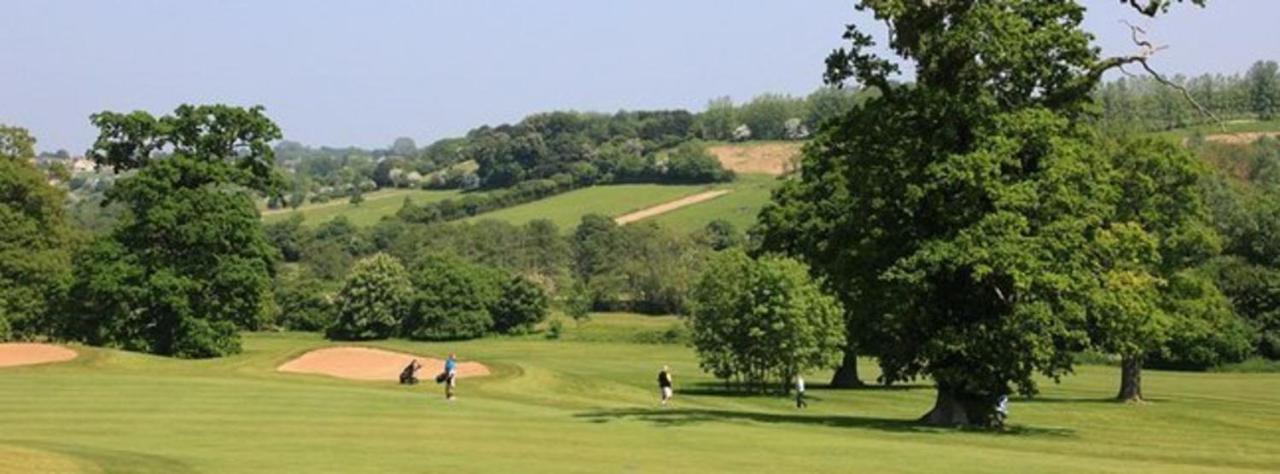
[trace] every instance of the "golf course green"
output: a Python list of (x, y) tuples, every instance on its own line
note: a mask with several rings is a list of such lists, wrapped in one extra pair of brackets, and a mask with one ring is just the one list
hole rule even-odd
[[(537, 335), (430, 344), (396, 340), (358, 344), (438, 358), (455, 351), (461, 360), (485, 363), (493, 375), (461, 380), (458, 400), (445, 402), (440, 387), (427, 380), (415, 387), (277, 372), (276, 367), (313, 349), (341, 345), (307, 333), (246, 333), (243, 354), (214, 360), (180, 360), (76, 345), (79, 357), (68, 362), (0, 369), (0, 472), (1039, 472), (1278, 472), (1280, 461), (1280, 374), (1146, 372), (1145, 391), (1151, 401), (1137, 406), (1112, 402), (1119, 376), (1115, 367), (1083, 366), (1059, 385), (1046, 381), (1040, 397), (1011, 400), (1011, 427), (1002, 432), (928, 428), (911, 422), (931, 406), (934, 391), (924, 380), (915, 385), (845, 391), (826, 390), (821, 386), (828, 374), (810, 373), (810, 408), (798, 411), (787, 398), (723, 393), (713, 378), (700, 372), (691, 348), (654, 342), (680, 338), (676, 318), (605, 314), (579, 326), (569, 322), (558, 341)], [(677, 390), (673, 406), (659, 407), (654, 378), (663, 364), (671, 365)], [(874, 364), (861, 366), (863, 380), (875, 380)]]

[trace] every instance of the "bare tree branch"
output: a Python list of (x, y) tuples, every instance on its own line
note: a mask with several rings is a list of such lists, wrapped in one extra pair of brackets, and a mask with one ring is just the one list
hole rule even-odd
[(1135, 55), (1109, 58), (1098, 65), (1092, 72), (1099, 76), (1108, 69), (1116, 68), (1126, 75), (1135, 76), (1123, 68), (1125, 65), (1137, 63), (1153, 78), (1161, 84), (1179, 91), (1187, 101), (1193, 105), (1201, 115), (1212, 119), (1224, 133), (1226, 130), (1225, 123), (1213, 112), (1199, 103), (1185, 87), (1170, 80), (1153, 68), (1147, 61), (1153, 56), (1160, 51), (1167, 49), (1167, 45), (1156, 45), (1147, 39), (1145, 30), (1130, 23), (1126, 20), (1120, 21), (1130, 28), (1132, 41), (1139, 47), (1139, 51)]

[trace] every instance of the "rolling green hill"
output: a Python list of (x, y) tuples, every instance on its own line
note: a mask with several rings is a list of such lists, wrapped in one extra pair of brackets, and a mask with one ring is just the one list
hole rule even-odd
[[(95, 348), (79, 348), (82, 357), (67, 363), (0, 370), (0, 472), (119, 472), (179, 474), (193, 472), (810, 472), (1275, 472), (1280, 470), (1280, 375), (1145, 372), (1146, 393), (1154, 401), (1140, 406), (1111, 403), (1118, 379), (1115, 367), (1083, 366), (1059, 385), (1046, 381), (1041, 397), (1010, 401), (1012, 430), (1000, 433), (922, 427), (911, 422), (931, 406), (935, 392), (925, 384), (861, 390), (825, 390), (820, 384), (829, 374), (811, 373), (810, 408), (797, 411), (786, 397), (730, 395), (698, 368), (693, 352), (683, 345), (636, 343), (635, 333), (663, 331), (680, 323), (676, 319), (600, 314), (580, 328), (570, 322), (561, 341), (533, 336), (435, 344), (394, 340), (367, 344), (436, 357), (450, 352), (488, 365), (495, 375), (459, 382), (459, 400), (445, 402), (438, 385), (400, 386), (393, 381), (361, 382), (275, 372), (274, 367), (311, 349), (334, 345), (311, 333), (246, 334), (244, 354), (216, 360), (176, 360)], [(659, 407), (653, 378), (663, 364), (671, 365), (677, 387), (673, 406)], [(876, 365), (865, 363), (863, 378), (875, 379)]]

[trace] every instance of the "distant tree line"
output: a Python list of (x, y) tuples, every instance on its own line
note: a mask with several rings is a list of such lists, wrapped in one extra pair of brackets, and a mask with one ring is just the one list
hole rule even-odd
[[(1190, 147), (1219, 170), (1205, 186), (1207, 206), (1215, 228), (1223, 240), (1221, 255), (1207, 263), (1204, 268), (1228, 298), (1234, 311), (1248, 325), (1239, 342), (1249, 348), (1244, 354), (1254, 354), (1273, 360), (1280, 360), (1280, 139), (1266, 138), (1250, 144), (1236, 144), (1193, 142)], [(1157, 364), (1165, 366), (1188, 368), (1210, 367), (1222, 359), (1213, 357), (1215, 346), (1184, 344), (1177, 356), (1159, 355)]]
[[(438, 296), (456, 293), (469, 296), (435, 301), (432, 308), (447, 308), (428, 318), (418, 313), (400, 317), (402, 331), (389, 333), (413, 337), (440, 337), (436, 330), (415, 327), (417, 323), (471, 329), (446, 332), (458, 338), (477, 337), (489, 332), (509, 332), (511, 328), (528, 329), (510, 308), (527, 306), (519, 301), (543, 300), (569, 314), (582, 316), (591, 311), (634, 311), (657, 314), (686, 313), (689, 307), (688, 291), (714, 251), (744, 245), (743, 234), (722, 220), (690, 235), (681, 235), (653, 224), (618, 225), (606, 216), (590, 215), (568, 236), (548, 220), (536, 220), (520, 226), (488, 219), (475, 223), (415, 223), (393, 218), (362, 229), (341, 217), (312, 228), (303, 226), (300, 217), (265, 225), (265, 236), (281, 254), (275, 294), (280, 307), (276, 324), (287, 329), (315, 331), (331, 328), (342, 318), (335, 304), (342, 299), (340, 290), (351, 283), (358, 262), (380, 253), (405, 264), (413, 288)], [(350, 330), (330, 331), (336, 337), (355, 337)], [(516, 278), (522, 281), (520, 288), (508, 287)], [(449, 280), (434, 280), (441, 275), (455, 275)], [(464, 300), (482, 303), (471, 307)]]
[[(1206, 117), (1178, 90), (1147, 76), (1122, 77), (1099, 85), (1094, 97), (1102, 107), (1102, 119), (1108, 127), (1125, 127), (1140, 131), (1160, 131), (1186, 127), (1211, 121)], [(1189, 78), (1182, 75), (1171, 76), (1169, 80), (1186, 89), (1194, 100), (1223, 120), (1242, 119), (1273, 120), (1280, 111), (1280, 74), (1276, 61), (1256, 61), (1244, 74), (1206, 74)]]

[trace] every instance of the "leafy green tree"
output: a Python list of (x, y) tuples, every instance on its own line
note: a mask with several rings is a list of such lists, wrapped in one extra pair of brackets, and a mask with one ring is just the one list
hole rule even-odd
[(570, 275), (568, 271), (571, 258), (571, 249), (567, 240), (560, 234), (560, 230), (552, 221), (545, 219), (536, 219), (525, 224), (518, 229), (519, 242), (509, 251), (515, 253), (516, 261), (509, 269), (525, 276), (541, 287), (553, 293), (565, 285)]
[(1230, 257), (1216, 262), (1212, 267), (1216, 282), (1230, 299), (1235, 312), (1249, 324), (1254, 332), (1255, 345), (1254, 350), (1257, 354), (1272, 360), (1280, 360), (1280, 269), (1250, 263), (1238, 257)]
[(1249, 98), (1252, 111), (1257, 115), (1260, 120), (1270, 120), (1275, 117), (1280, 107), (1280, 68), (1275, 61), (1257, 61), (1249, 70), (1246, 75), (1249, 86)]
[(308, 236), (306, 230), (302, 227), (303, 217), (299, 214), (293, 214), (288, 219), (263, 225), (264, 232), (269, 242), (279, 251), (285, 262), (298, 262), (302, 256), (302, 247)]
[(322, 331), (334, 325), (336, 311), (332, 300), (333, 296), (324, 283), (312, 275), (303, 266), (301, 270), (289, 272), (279, 276), (276, 297), (280, 313), (276, 320), (276, 324), (284, 329), (300, 331)]
[(832, 84), (852, 79), (881, 93), (825, 127), (806, 150), (800, 179), (786, 183), (762, 215), (762, 248), (803, 257), (841, 300), (848, 314), (846, 361), (859, 351), (877, 356), (887, 383), (928, 376), (938, 385), (935, 405), (921, 420), (929, 424), (995, 425), (997, 400), (1015, 390), (1027, 395), (1037, 392), (1036, 375), (1057, 379), (1071, 370), (1071, 350), (1088, 344), (1089, 295), (1097, 284), (1090, 236), (1111, 218), (1116, 192), (1105, 172), (1111, 159), (1088, 121), (1094, 106), (1091, 94), (1103, 73), (1134, 58), (1101, 58), (1080, 26), (1085, 8), (1073, 1), (908, 2), (901, 0), (864, 0), (857, 4), (891, 27), (888, 49), (914, 66), (917, 81), (909, 86), (894, 84), (897, 64), (870, 52), (875, 39), (850, 25), (845, 33), (850, 45), (829, 56), (827, 78)]
[(66, 335), (89, 342), (178, 357), (215, 357), (239, 351), (238, 329), (259, 329), (271, 314), (271, 274), (276, 253), (264, 236), (250, 190), (276, 195), (280, 185), (269, 142), (280, 137), (279, 129), (262, 112), (262, 108), (182, 105), (171, 115), (156, 118), (142, 111), (125, 114), (102, 112), (91, 117), (101, 132), (89, 154), (99, 165), (138, 172), (117, 181), (106, 193), (109, 201), (122, 203), (128, 211), (109, 236), (104, 236), (83, 256), (73, 291), (76, 319)]
[(405, 337), (424, 340), (454, 340), (481, 337), (493, 328), (494, 322), (490, 309), (495, 306), (501, 297), (502, 278), (500, 272), (469, 264), (454, 256), (440, 255), (428, 255), (415, 265), (412, 281), (414, 291), (408, 314), (403, 321), (401, 332)]
[(1230, 302), (1210, 276), (1198, 269), (1182, 271), (1170, 277), (1166, 286), (1164, 302), (1166, 312), (1173, 316), (1168, 338), (1161, 349), (1148, 357), (1155, 367), (1189, 370), (1203, 370), (1213, 367), (1243, 360), (1253, 351), (1253, 342), (1257, 333), (1234, 310)]
[(702, 238), (711, 249), (718, 251), (741, 246), (745, 243), (745, 237), (731, 222), (721, 219), (716, 219), (709, 222), (702, 232)]
[(0, 340), (23, 339), (50, 334), (53, 315), (67, 288), (71, 274), (71, 248), (74, 239), (64, 211), (65, 196), (61, 191), (50, 185), (30, 161), (34, 156), (34, 140), (25, 129), (0, 125)]
[(410, 157), (416, 155), (418, 151), (415, 141), (411, 138), (405, 137), (397, 137), (394, 141), (390, 148), (388, 150), (392, 155), (402, 157)]
[(738, 116), (741, 122), (749, 128), (752, 139), (776, 140), (785, 138), (785, 122), (789, 119), (803, 116), (804, 112), (796, 107), (796, 101), (786, 96), (775, 94), (764, 94), (743, 105), (738, 111)]
[(694, 346), (699, 355), (701, 367), (721, 379), (740, 382), (748, 389), (764, 391), (773, 386), (786, 391), (789, 381), (806, 370), (828, 368), (838, 362), (844, 345), (843, 316), (836, 299), (822, 292), (820, 284), (811, 280), (807, 268), (796, 260), (766, 256), (756, 261), (740, 250), (734, 249), (717, 254), (692, 289), (692, 309), (688, 321)]
[(492, 306), (493, 329), (500, 333), (523, 333), (529, 331), (537, 324), (545, 320), (548, 314), (548, 298), (541, 288), (521, 276), (514, 276), (503, 283), (501, 296)]
[(636, 311), (655, 314), (682, 314), (686, 312), (689, 291), (707, 259), (707, 249), (698, 245), (693, 236), (677, 235), (653, 222), (642, 222), (619, 227), (615, 235), (617, 245), (604, 270), (593, 282), (597, 296), (609, 299), (617, 306)]
[(709, 152), (703, 144), (696, 142), (688, 142), (678, 146), (670, 152), (666, 165), (667, 182), (699, 183), (729, 181), (734, 177), (732, 171), (724, 169), (719, 160)]
[(575, 282), (573, 286), (569, 288), (563, 302), (564, 312), (576, 322), (583, 322), (589, 320), (591, 311), (596, 298), (591, 292), (588, 286), (580, 282)]
[(379, 253), (356, 262), (336, 298), (337, 315), (335, 323), (327, 329), (327, 335), (330, 339), (351, 340), (385, 339), (394, 335), (405, 316), (412, 294), (412, 290), (408, 273), (397, 259), (385, 254)]
[[(1188, 338), (1177, 331), (1198, 327), (1193, 321), (1204, 323), (1222, 319), (1220, 312), (1205, 310), (1223, 299), (1216, 288), (1200, 288), (1186, 283), (1188, 271), (1201, 265), (1220, 251), (1221, 241), (1209, 224), (1207, 210), (1203, 204), (1201, 181), (1205, 174), (1203, 163), (1179, 145), (1148, 139), (1121, 138), (1109, 161), (1114, 174), (1107, 178), (1118, 192), (1108, 219), (1111, 224), (1097, 232), (1092, 244), (1095, 261), (1104, 276), (1095, 290), (1090, 321), (1105, 329), (1092, 331), (1091, 337), (1095, 345), (1122, 356), (1121, 387), (1118, 398), (1122, 400), (1141, 400), (1141, 371), (1147, 356), (1165, 351), (1167, 342), (1175, 337)], [(1170, 280), (1184, 282), (1178, 285), (1169, 285)]]
[(806, 98), (808, 113), (803, 119), (809, 130), (817, 130), (828, 121), (842, 116), (860, 102), (859, 97), (865, 94), (863, 90), (853, 91), (848, 89), (826, 86), (816, 90)]
[(716, 140), (723, 141), (731, 139), (733, 131), (738, 125), (734, 104), (729, 97), (721, 97), (709, 101), (705, 111), (698, 116), (698, 121), (701, 139), (710, 140)]
[(607, 216), (596, 214), (590, 214), (583, 216), (572, 237), (573, 263), (574, 272), (578, 279), (589, 284), (594, 277), (603, 273), (607, 268), (607, 262), (617, 243), (614, 232), (618, 226), (613, 220)]

